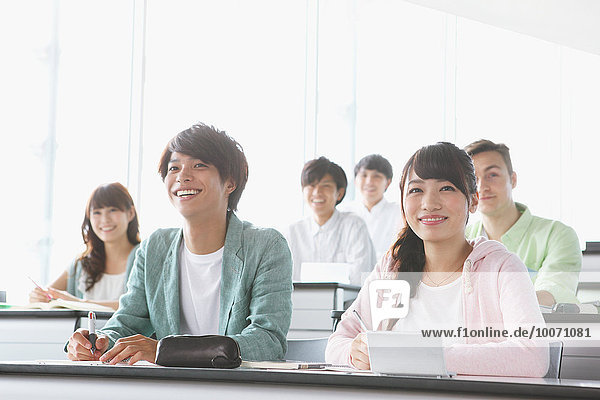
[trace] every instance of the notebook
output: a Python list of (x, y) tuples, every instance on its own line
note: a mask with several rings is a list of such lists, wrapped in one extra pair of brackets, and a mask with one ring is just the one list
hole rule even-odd
[(30, 303), (24, 306), (12, 306), (11, 310), (26, 310), (39, 309), (44, 310), (67, 309), (83, 311), (106, 312), (114, 312), (115, 310), (109, 307), (93, 303), (72, 301), (61, 299), (54, 299), (48, 302), (38, 302)]
[(367, 338), (371, 368), (374, 373), (414, 376), (448, 377), (454, 375), (447, 371), (444, 357), (443, 344), (441, 338), (423, 338), (420, 333), (410, 333), (387, 331), (367, 331)]

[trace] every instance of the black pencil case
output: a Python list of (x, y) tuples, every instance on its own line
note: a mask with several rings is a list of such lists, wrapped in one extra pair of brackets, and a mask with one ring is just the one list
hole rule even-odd
[(161, 339), (158, 344), (155, 363), (162, 366), (181, 367), (204, 368), (235, 368), (240, 366), (242, 361), (238, 343), (230, 337), (218, 335), (205, 335), (201, 336), (187, 335), (171, 335)]

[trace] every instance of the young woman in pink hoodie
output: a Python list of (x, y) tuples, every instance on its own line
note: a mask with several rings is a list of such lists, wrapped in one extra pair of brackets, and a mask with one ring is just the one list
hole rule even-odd
[[(465, 239), (465, 230), (469, 213), (475, 212), (478, 202), (476, 182), (472, 161), (466, 153), (451, 143), (440, 142), (421, 148), (411, 157), (404, 168), (400, 184), (402, 214), (406, 223), (396, 242), (377, 265), (365, 283), (356, 300), (344, 314), (336, 330), (329, 339), (326, 351), (326, 362), (351, 365), (359, 369), (370, 369), (366, 335), (353, 311), (357, 311), (369, 329), (389, 329), (408, 332), (418, 332), (422, 329), (447, 328), (474, 330), (505, 329), (514, 337), (476, 337), (448, 339), (445, 343), (445, 356), (447, 369), (458, 374), (542, 377), (546, 374), (548, 367), (548, 348), (546, 342), (532, 340), (514, 335), (515, 331), (545, 326), (533, 287), (523, 263), (500, 243), (482, 238), (470, 241)], [(406, 318), (376, 327), (371, 326), (371, 309), (369, 295), (369, 283), (376, 279), (404, 279), (410, 282), (411, 290), (409, 312)]]

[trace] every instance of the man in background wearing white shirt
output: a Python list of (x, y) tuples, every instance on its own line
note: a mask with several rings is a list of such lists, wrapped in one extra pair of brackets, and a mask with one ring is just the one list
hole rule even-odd
[(350, 284), (359, 285), (373, 268), (376, 262), (376, 255), (366, 226), (363, 220), (355, 214), (348, 212), (340, 212), (335, 208), (344, 198), (347, 185), (347, 179), (342, 167), (323, 157), (306, 162), (302, 172), (301, 181), (304, 198), (311, 210), (312, 215), (291, 225), (288, 234), (288, 240), (292, 254), (294, 271), (293, 276), (294, 280), (300, 280), (302, 263), (311, 262), (334, 263), (347, 263), (352, 265), (349, 278)]
[(392, 167), (388, 160), (379, 154), (372, 154), (362, 158), (356, 165), (354, 170), (356, 187), (360, 190), (362, 201), (353, 201), (340, 208), (344, 211), (354, 212), (364, 220), (367, 226), (378, 260), (384, 255), (395, 241), (401, 226), (401, 215), (399, 205), (394, 202), (388, 202), (383, 195), (392, 181), (393, 173)]

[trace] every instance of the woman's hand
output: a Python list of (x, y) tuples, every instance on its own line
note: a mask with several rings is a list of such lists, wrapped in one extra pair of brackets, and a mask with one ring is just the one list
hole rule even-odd
[(77, 301), (79, 302), (83, 300), (73, 295), (72, 295), (66, 291), (62, 290), (54, 289), (56, 288), (49, 287), (47, 290), (50, 295), (55, 299), (62, 299), (70, 301)]
[(92, 346), (89, 340), (89, 330), (81, 328), (76, 331), (73, 334), (70, 338), (67, 348), (68, 352), (67, 356), (70, 360), (77, 361), (94, 361), (99, 360), (100, 356), (105, 352), (109, 345), (109, 341), (107, 337), (103, 335), (98, 335), (96, 342), (96, 350), (93, 354), (91, 350)]
[(365, 331), (356, 336), (351, 345), (350, 353), (350, 357), (352, 365), (358, 369), (366, 370), (370, 369), (370, 363), (367, 342), (367, 337)]
[(158, 341), (139, 334), (118, 339), (112, 349), (100, 357), (100, 360), (104, 362), (108, 362), (113, 365), (126, 359), (129, 358), (128, 363), (129, 365), (133, 365), (136, 361), (145, 360), (154, 363), (156, 356), (156, 352)]
[(43, 302), (48, 303), (51, 299), (47, 296), (52, 295), (47, 291), (45, 291), (37, 287), (30, 292), (29, 297), (29, 302), (33, 303), (36, 302)]

